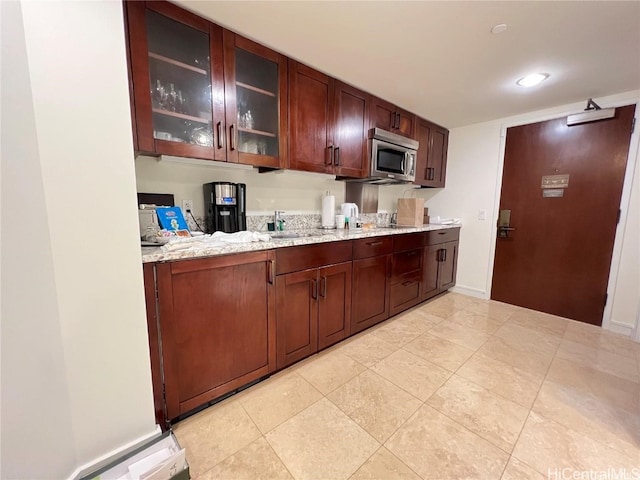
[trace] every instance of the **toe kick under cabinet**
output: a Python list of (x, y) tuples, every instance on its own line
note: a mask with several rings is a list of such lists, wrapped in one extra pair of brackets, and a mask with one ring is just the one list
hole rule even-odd
[(455, 284), (459, 228), (277, 248), (273, 250), (216, 256), (205, 258), (144, 264), (145, 293), (156, 420), (163, 429), (193, 410), (288, 366), (446, 290)]

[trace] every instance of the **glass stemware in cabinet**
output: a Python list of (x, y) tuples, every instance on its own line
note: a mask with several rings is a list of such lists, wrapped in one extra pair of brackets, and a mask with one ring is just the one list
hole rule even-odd
[(209, 61), (209, 35), (151, 10), (147, 10), (146, 17), (149, 63), (149, 79), (152, 96), (152, 117), (154, 138), (169, 141), (204, 146), (212, 146), (212, 127), (211, 79)]

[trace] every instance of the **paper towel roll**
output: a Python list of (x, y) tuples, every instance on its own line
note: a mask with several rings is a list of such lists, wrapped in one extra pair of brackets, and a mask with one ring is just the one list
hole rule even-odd
[(326, 195), (322, 197), (322, 227), (329, 228), (335, 228), (335, 196), (331, 195)]

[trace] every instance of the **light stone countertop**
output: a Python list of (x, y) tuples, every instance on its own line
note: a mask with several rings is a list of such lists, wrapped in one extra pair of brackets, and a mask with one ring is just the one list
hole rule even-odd
[(273, 234), (282, 233), (286, 234), (295, 233), (306, 235), (301, 237), (272, 239), (272, 241), (217, 245), (204, 248), (179, 250), (164, 253), (160, 247), (142, 247), (142, 263), (173, 261), (191, 259), (280, 248), (365, 238), (380, 236), (403, 234), (455, 228), (460, 228), (462, 225), (436, 225), (430, 224), (418, 227), (378, 228), (362, 229), (330, 230), (313, 229), (305, 230), (293, 230), (281, 232), (259, 232)]

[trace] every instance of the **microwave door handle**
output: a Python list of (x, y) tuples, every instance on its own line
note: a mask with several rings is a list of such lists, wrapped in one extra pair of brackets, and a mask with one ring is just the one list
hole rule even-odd
[(402, 174), (406, 174), (405, 166), (406, 162), (406, 152), (401, 162), (401, 165), (400, 170), (404, 173)]

